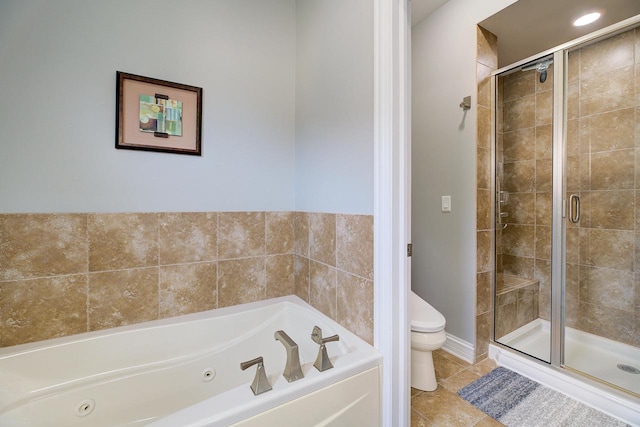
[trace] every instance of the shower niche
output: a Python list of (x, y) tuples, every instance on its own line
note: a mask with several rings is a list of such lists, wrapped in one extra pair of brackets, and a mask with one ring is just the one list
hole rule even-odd
[(494, 341), (557, 367), (573, 371), (640, 397), (640, 377), (631, 367), (640, 370), (640, 197), (640, 95), (640, 28), (635, 24), (619, 25), (497, 71), (493, 74), (494, 100), (494, 132), (493, 163), (495, 167), (494, 192), (495, 232)]

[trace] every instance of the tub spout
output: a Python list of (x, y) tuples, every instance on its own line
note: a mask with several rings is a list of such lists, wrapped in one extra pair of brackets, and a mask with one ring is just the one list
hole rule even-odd
[(339, 335), (334, 335), (323, 339), (322, 333), (322, 329), (315, 325), (313, 331), (311, 335), (313, 341), (320, 345), (318, 354), (313, 366), (321, 372), (333, 368), (333, 366), (329, 358), (326, 348), (326, 342), (339, 341)]
[(244, 370), (256, 364), (257, 366), (256, 374), (252, 383), (250, 387), (254, 394), (254, 395), (258, 395), (273, 389), (267, 378), (264, 367), (263, 362), (263, 357), (260, 357), (244, 362), (240, 364), (241, 369)]
[(298, 346), (283, 330), (279, 330), (274, 333), (275, 339), (283, 344), (287, 353), (287, 360), (283, 374), (283, 376), (289, 383), (300, 379), (304, 377), (300, 364)]

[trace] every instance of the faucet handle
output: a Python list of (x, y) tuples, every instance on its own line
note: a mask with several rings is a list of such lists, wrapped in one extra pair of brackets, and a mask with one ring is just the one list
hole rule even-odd
[(261, 356), (254, 359), (240, 363), (240, 367), (243, 371), (252, 366), (257, 364), (256, 374), (252, 383), (250, 387), (254, 394), (254, 395), (258, 395), (273, 389), (266, 375), (262, 356)]
[(328, 356), (326, 348), (326, 342), (339, 341), (339, 337), (337, 334), (326, 338), (322, 338), (322, 329), (315, 325), (312, 333), (311, 337), (313, 341), (320, 345), (319, 351), (316, 359), (313, 366), (321, 372), (333, 368), (333, 366)]
[(314, 328), (312, 334), (311, 333), (312, 340), (318, 344), (322, 345), (328, 342), (337, 341), (339, 341), (339, 337), (337, 334), (326, 338), (323, 338), (322, 331), (318, 326), (314, 326)]

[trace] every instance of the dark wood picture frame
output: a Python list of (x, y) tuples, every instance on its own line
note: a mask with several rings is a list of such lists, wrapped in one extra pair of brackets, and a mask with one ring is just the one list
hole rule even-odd
[[(116, 133), (115, 148), (183, 154), (201, 156), (202, 88), (117, 71), (116, 100)], [(150, 112), (145, 115), (143, 109)]]

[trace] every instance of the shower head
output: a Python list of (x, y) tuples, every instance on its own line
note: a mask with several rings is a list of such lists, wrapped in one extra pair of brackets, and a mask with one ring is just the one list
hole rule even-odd
[(547, 71), (549, 67), (553, 62), (553, 58), (547, 58), (535, 63), (528, 65), (522, 67), (521, 71), (526, 71), (534, 69), (541, 75), (539, 79), (540, 83), (544, 83), (547, 78)]

